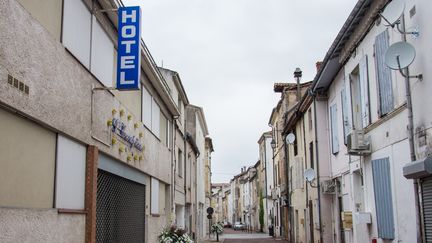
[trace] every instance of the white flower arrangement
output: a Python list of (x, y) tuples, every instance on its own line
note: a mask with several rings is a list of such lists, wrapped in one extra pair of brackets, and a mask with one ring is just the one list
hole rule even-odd
[(158, 237), (159, 243), (194, 243), (194, 242), (190, 237), (185, 231), (185, 230), (178, 228), (174, 225), (169, 227), (165, 227), (160, 233)]
[(220, 223), (216, 223), (211, 226), (211, 232), (213, 233), (222, 234), (223, 232), (223, 224), (219, 222)]

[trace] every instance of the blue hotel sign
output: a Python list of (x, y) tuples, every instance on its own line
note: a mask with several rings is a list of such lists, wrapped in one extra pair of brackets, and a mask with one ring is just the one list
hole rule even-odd
[(117, 84), (116, 86), (118, 90), (137, 90), (140, 86), (140, 42), (141, 30), (140, 26), (141, 12), (139, 6), (134, 6), (132, 7), (120, 7), (118, 10), (118, 47), (117, 70)]

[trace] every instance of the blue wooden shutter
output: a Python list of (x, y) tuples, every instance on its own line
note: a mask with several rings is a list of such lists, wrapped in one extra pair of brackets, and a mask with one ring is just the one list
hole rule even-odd
[(337, 112), (337, 108), (336, 104), (333, 104), (330, 108), (330, 115), (331, 121), (330, 119), (331, 125), (331, 129), (332, 147), (332, 153), (334, 154), (339, 152), (339, 143), (337, 133), (338, 135)]
[(378, 236), (383, 239), (394, 239), (395, 235), (394, 230), (394, 225), (393, 204), (392, 199), (391, 176), (390, 169), (389, 158), (384, 158), (382, 159), (372, 160), (372, 166), (374, 189), (375, 201), (377, 222), (378, 226)]
[(375, 40), (375, 46), (374, 44), (377, 79), (379, 90), (379, 112), (380, 116), (384, 115), (392, 111), (394, 106), (393, 101), (393, 92), (392, 83), (391, 70), (387, 67), (385, 63), (385, 59), (384, 55), (389, 46), (389, 38), (388, 31), (386, 30), (378, 35)]
[(351, 132), (351, 128), (349, 120), (348, 107), (346, 91), (346, 90), (345, 86), (341, 91), (341, 95), (342, 111), (344, 135), (344, 144), (347, 144), (347, 137), (350, 133)]
[(364, 128), (370, 124), (370, 115), (369, 94), (369, 90), (368, 69), (368, 60), (367, 55), (360, 60), (359, 67), (360, 88), (361, 100), (361, 107), (362, 123), (362, 127)]

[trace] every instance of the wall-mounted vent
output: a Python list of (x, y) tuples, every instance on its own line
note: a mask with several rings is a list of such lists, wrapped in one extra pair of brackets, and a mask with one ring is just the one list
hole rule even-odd
[(29, 86), (27, 85), (23, 82), (17, 79), (10, 75), (9, 74), (7, 80), (8, 84), (9, 84), (15, 88), (16, 88), (20, 91), (28, 95), (29, 93)]

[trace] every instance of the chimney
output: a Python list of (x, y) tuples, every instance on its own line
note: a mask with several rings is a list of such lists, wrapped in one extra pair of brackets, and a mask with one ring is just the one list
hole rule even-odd
[(318, 73), (323, 62), (322, 61), (318, 61), (317, 63), (316, 61), (316, 69)]

